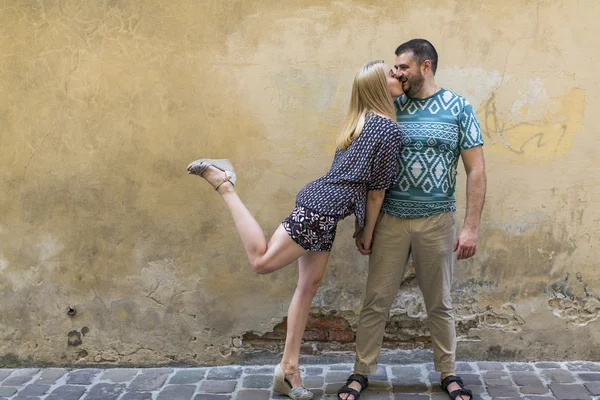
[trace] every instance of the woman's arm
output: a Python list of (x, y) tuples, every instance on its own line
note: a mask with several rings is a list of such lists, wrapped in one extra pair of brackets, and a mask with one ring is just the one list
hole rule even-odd
[(370, 254), (372, 241), (373, 241), (373, 234), (375, 226), (385, 195), (385, 190), (374, 190), (369, 192), (368, 190), (366, 207), (365, 224), (364, 230), (357, 237), (357, 245), (359, 245), (359, 251), (363, 254)]

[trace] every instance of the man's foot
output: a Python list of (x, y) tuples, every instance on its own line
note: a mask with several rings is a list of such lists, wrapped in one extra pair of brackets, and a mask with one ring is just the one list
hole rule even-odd
[(368, 377), (358, 374), (352, 374), (348, 379), (346, 383), (343, 387), (339, 389), (338, 394), (338, 398), (342, 400), (358, 400), (362, 392), (368, 385)]
[(461, 378), (454, 374), (442, 374), (440, 386), (447, 392), (452, 400), (472, 400), (472, 392), (465, 388), (464, 384)]

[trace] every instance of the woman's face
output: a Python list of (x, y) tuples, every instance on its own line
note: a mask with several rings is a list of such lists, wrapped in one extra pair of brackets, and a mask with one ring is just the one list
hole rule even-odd
[(402, 83), (391, 68), (386, 64), (382, 64), (382, 68), (383, 68), (386, 75), (388, 88), (390, 92), (391, 96), (395, 98), (400, 96), (405, 93), (402, 88)]

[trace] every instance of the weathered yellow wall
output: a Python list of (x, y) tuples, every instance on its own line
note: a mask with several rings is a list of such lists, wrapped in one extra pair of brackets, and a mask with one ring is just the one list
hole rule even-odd
[[(238, 192), (270, 234), (292, 208), (296, 191), (329, 168), (336, 130), (346, 108), (353, 75), (364, 62), (382, 57), (391, 62), (396, 45), (415, 36), (431, 39), (440, 53), (438, 83), (467, 97), (478, 111), (485, 134), (489, 187), (477, 258), (457, 264), (455, 298), (461, 334), (460, 357), (528, 359), (600, 359), (600, 278), (598, 273), (600, 205), (597, 121), (600, 104), (597, 74), (600, 3), (594, 0), (488, 1), (471, 0), (379, 1), (192, 1), (6, 1), (0, 1), (0, 355), (4, 364), (22, 362), (59, 364), (117, 362), (147, 365), (166, 362), (219, 363), (235, 361), (245, 353), (238, 340), (246, 331), (267, 332), (284, 317), (295, 285), (295, 267), (267, 276), (256, 276), (249, 267), (228, 213), (216, 194), (200, 180), (184, 173), (188, 161), (201, 157), (229, 157), (239, 171)], [(350, 237), (352, 221), (342, 222), (332, 260), (313, 306), (318, 310), (341, 310), (354, 324), (366, 278), (366, 260), (357, 256)], [(395, 312), (419, 317), (420, 302), (409, 287), (401, 293)], [(461, 170), (459, 209), (464, 209), (464, 174)], [(74, 317), (65, 313), (69, 304), (78, 310)]]

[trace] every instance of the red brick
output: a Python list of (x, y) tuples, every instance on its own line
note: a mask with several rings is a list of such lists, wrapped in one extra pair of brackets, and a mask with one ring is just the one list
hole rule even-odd
[(282, 322), (275, 326), (274, 330), (278, 330), (280, 329), (287, 330), (287, 317), (285, 317)]
[(316, 316), (310, 315), (307, 325), (307, 329), (330, 329), (345, 330), (350, 329), (350, 325), (345, 319), (341, 317)]
[(413, 339), (417, 342), (420, 342), (431, 343), (431, 337), (429, 336), (418, 336)]
[(261, 337), (262, 339), (275, 340), (285, 340), (286, 336), (286, 331), (284, 330), (278, 330), (271, 332), (267, 332)]
[(304, 333), (303, 340), (308, 341), (325, 341), (326, 339), (326, 333), (324, 330), (320, 329), (318, 330), (306, 330)]
[(310, 344), (302, 344), (300, 350), (300, 354), (305, 354), (310, 355), (314, 354), (314, 350), (312, 345)]
[(355, 352), (355, 342), (346, 342), (342, 343), (338, 342), (320, 342), (315, 344), (318, 352), (337, 351), (348, 351)]
[(347, 342), (351, 342), (354, 341), (354, 334), (352, 331), (330, 330), (328, 333), (328, 340), (333, 341)]

